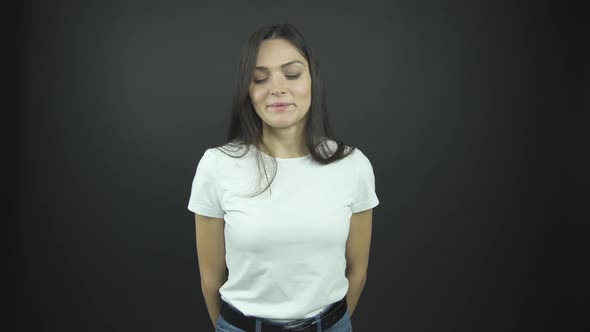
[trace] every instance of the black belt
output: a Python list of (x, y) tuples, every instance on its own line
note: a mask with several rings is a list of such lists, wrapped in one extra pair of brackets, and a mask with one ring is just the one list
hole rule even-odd
[[(295, 327), (287, 327), (294, 322), (285, 323), (285, 326), (279, 326), (270, 324), (264, 321), (261, 321), (261, 332), (268, 332), (296, 331), (305, 332), (315, 332), (319, 331), (319, 323), (321, 319), (321, 330), (324, 331), (331, 327), (343, 317), (347, 310), (346, 296), (343, 299), (330, 305), (321, 315), (317, 321), (309, 317), (309, 322), (301, 321), (302, 324)], [(246, 316), (240, 312), (231, 307), (222, 299), (220, 314), (229, 324), (248, 332), (256, 332), (256, 323), (257, 317), (250, 316)], [(282, 323), (276, 322), (278, 324)]]

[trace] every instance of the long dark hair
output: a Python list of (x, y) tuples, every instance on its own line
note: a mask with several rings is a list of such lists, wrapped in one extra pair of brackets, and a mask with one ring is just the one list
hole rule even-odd
[[(305, 141), (312, 158), (319, 163), (328, 164), (346, 157), (352, 153), (355, 147), (349, 146), (335, 137), (330, 125), (325, 99), (323, 82), (320, 77), (318, 61), (309, 44), (298, 30), (291, 24), (278, 23), (262, 27), (253, 33), (243, 47), (241, 53), (238, 73), (235, 81), (230, 123), (226, 144), (216, 148), (236, 159), (236, 157), (222, 150), (233, 145), (239, 149), (246, 147), (244, 153), (238, 157), (243, 157), (249, 150), (252, 145), (256, 147), (264, 146), (270, 153), (275, 166), (277, 165), (274, 155), (262, 140), (263, 127), (262, 120), (254, 110), (251, 101), (249, 90), (260, 44), (264, 40), (281, 38), (286, 40), (299, 50), (309, 64), (311, 80), (311, 103), (305, 129)], [(276, 170), (269, 182), (266, 167), (262, 166), (268, 185), (259, 194), (269, 188), (276, 174)], [(261, 153), (257, 147), (257, 163), (260, 170)], [(338, 146), (333, 152), (332, 146)]]

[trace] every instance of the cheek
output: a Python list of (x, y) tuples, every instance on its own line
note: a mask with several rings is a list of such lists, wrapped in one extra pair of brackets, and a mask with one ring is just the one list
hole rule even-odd
[(250, 92), (250, 98), (252, 99), (253, 103), (257, 103), (260, 102), (263, 97), (263, 91), (260, 89), (255, 88), (251, 88), (249, 94)]
[(300, 98), (309, 98), (311, 95), (311, 86), (307, 81), (305, 84), (301, 84), (294, 87), (293, 86), (293, 91), (296, 96)]

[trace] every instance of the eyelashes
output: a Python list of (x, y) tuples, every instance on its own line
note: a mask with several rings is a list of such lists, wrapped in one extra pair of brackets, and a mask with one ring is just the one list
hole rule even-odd
[[(298, 74), (296, 75), (286, 75), (287, 79), (294, 80), (300, 77), (301, 75), (302, 74)], [(260, 84), (267, 80), (267, 78), (263, 78), (265, 79), (254, 80), (255, 85), (256, 84)]]

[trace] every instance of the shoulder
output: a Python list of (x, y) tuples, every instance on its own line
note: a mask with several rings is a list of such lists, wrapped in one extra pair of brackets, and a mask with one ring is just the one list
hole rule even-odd
[(220, 147), (210, 147), (205, 150), (202, 154), (199, 163), (200, 167), (206, 168), (212, 170), (217, 170), (220, 165), (224, 162), (224, 157), (225, 153), (218, 148)]
[(213, 164), (217, 163), (218, 153), (217, 155), (218, 151), (216, 148), (207, 148), (202, 155), (200, 163)]
[(370, 163), (369, 157), (368, 157), (363, 150), (358, 147), (355, 147), (351, 154), (357, 161), (361, 163), (365, 163), (369, 162)]
[(231, 169), (237, 167), (250, 167), (251, 164), (256, 155), (254, 147), (241, 144), (232, 144), (228, 143), (223, 145), (209, 148), (205, 151), (205, 154), (211, 163), (215, 163), (216, 167), (222, 169)]
[(351, 163), (354, 164), (354, 170), (358, 177), (362, 177), (369, 173), (373, 173), (373, 165), (368, 155), (361, 149), (356, 146), (350, 155)]
[(205, 153), (213, 158), (219, 158), (225, 155), (231, 155), (240, 154), (247, 150), (247, 146), (240, 144), (230, 142), (222, 145), (216, 146), (211, 147), (206, 150)]

